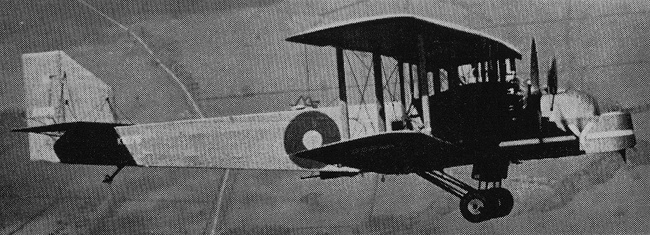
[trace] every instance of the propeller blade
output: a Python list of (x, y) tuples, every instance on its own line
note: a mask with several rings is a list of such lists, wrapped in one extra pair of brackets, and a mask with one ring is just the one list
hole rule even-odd
[(618, 151), (622, 158), (625, 163), (627, 163), (626, 150), (627, 149), (623, 149)]
[(548, 73), (547, 82), (547, 88), (549, 93), (552, 94), (552, 100), (551, 104), (550, 111), (553, 111), (554, 108), (555, 96), (557, 93), (557, 74), (556, 59), (554, 58), (550, 69)]
[(536, 39), (532, 38), (531, 47), (531, 56), (530, 75), (531, 85), (532, 85), (531, 89), (531, 93), (534, 94), (539, 92), (539, 73), (538, 60), (536, 46), (535, 40)]
[(557, 75), (557, 66), (556, 59), (554, 58), (550, 69), (548, 73), (548, 91), (549, 93), (554, 95), (557, 94), (557, 84), (558, 80)]

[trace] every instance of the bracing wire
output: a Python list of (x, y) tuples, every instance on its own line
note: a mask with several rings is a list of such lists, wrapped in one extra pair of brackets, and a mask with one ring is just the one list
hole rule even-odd
[[(398, 90), (399, 82), (399, 77), (401, 75), (397, 74), (397, 77), (398, 81), (394, 82), (393, 85), (393, 91), (397, 91)], [(394, 69), (395, 72), (398, 68), (399, 65), (400, 67), (400, 63), (398, 60)], [(395, 97), (394, 99), (396, 99)]]
[[(96, 107), (92, 109), (94, 110), (98, 110), (100, 112), (96, 112), (93, 118), (92, 122), (96, 122), (101, 116), (101, 111), (103, 111), (106, 105), (106, 102), (101, 102), (101, 103), (95, 106)], [(83, 117), (86, 118), (86, 116)], [(77, 120), (79, 120), (78, 118)]]
[(361, 62), (367, 70), (366, 79), (366, 80), (363, 87), (363, 92), (362, 97), (366, 96), (365, 95), (365, 92), (368, 86), (370, 75), (372, 71), (372, 69), (370, 66), (366, 65), (364, 61), (357, 53), (353, 52), (352, 51), (353, 56), (354, 54), (360, 63)]
[(106, 101), (108, 104), (110, 109), (114, 112), (120, 115), (120, 117), (122, 117), (126, 119), (129, 123), (130, 124), (135, 124), (127, 115), (126, 116), (118, 106), (117, 108), (117, 101), (115, 104), (116, 107), (114, 109), (112, 104), (109, 98), (107, 98)]
[[(391, 93), (390, 85), (391, 79), (397, 69), (397, 66), (395, 66), (391, 72), (386, 78), (386, 84), (383, 84), (383, 89), (388, 92), (389, 95), (392, 101), (395, 101), (396, 99), (395, 95), (392, 91)], [(394, 82), (395, 86), (396, 86), (397, 82)], [(382, 67), (382, 71), (384, 69), (383, 65)], [(393, 89), (396, 90), (396, 89), (397, 88)]]
[[(397, 117), (398, 115), (396, 112), (395, 105), (396, 97), (394, 93), (390, 91), (390, 83), (391, 79), (397, 70), (399, 63), (397, 63), (393, 68), (389, 75), (388, 75), (386, 83), (384, 87), (384, 88), (388, 93), (391, 98), (391, 102), (392, 110), (394, 116)], [(394, 82), (393, 88), (393, 92), (397, 90), (397, 84), (400, 82)], [(383, 67), (382, 65), (382, 70), (384, 70)]]
[(49, 125), (43, 121), (38, 119), (39, 118), (30, 117), (25, 118), (28, 120), (32, 120), (38, 122), (42, 125)]
[[(69, 102), (64, 102), (64, 104), (70, 112), (73, 117), (78, 121), (79, 119), (77, 115), (77, 110), (71, 105), (70, 104), (70, 100), (66, 100)], [(71, 88), (68, 84), (67, 76), (64, 72), (64, 78), (65, 78), (64, 82), (66, 83), (66, 88), (68, 93), (68, 97), (73, 97), (74, 95)], [(61, 68), (61, 65), (59, 65), (59, 68)], [(62, 101), (64, 97), (61, 97)], [(61, 60), (59, 57), (59, 61)]]
[(364, 107), (367, 114), (370, 115), (368, 110), (367, 109), (363, 104), (365, 104), (365, 100), (364, 95), (365, 91), (362, 91), (357, 77), (355, 72), (348, 55), (344, 51), (344, 55), (348, 63), (349, 68), (350, 66), (350, 71), (353, 78), (355, 82), (356, 86), (355, 86), (357, 89), (360, 95), (360, 101), (359, 101), (361, 105), (359, 108), (359, 109), (356, 114), (356, 119), (353, 119), (358, 121), (360, 113), (362, 106)]
[[(394, 70), (389, 74), (385, 73), (387, 72), (386, 70), (383, 62), (382, 61), (380, 65), (382, 76), (383, 74), (382, 83), (382, 91), (386, 91), (388, 94), (390, 98), (391, 102), (391, 107), (393, 111), (393, 114), (395, 114), (394, 103), (395, 97), (392, 93), (390, 89), (390, 82), (393, 75)], [(385, 107), (385, 102), (384, 100), (384, 104), (380, 104)], [(383, 120), (386, 121), (388, 120)]]
[[(357, 89), (360, 94), (360, 104), (361, 104), (358, 111), (357, 112), (357, 117), (355, 118), (359, 119), (360, 112), (362, 107), (368, 116), (368, 117), (372, 117), (365, 102), (365, 93), (367, 86), (371, 70), (368, 70), (368, 74), (367, 74), (365, 83), (362, 90), (357, 77), (351, 62), (347, 53), (344, 53), (346, 59), (349, 65), (351, 73), (354, 79)], [(361, 60), (356, 53), (352, 52), (357, 58)], [(373, 129), (373, 131), (375, 130), (374, 125), (371, 125)], [(367, 65), (366, 68), (368, 68)]]

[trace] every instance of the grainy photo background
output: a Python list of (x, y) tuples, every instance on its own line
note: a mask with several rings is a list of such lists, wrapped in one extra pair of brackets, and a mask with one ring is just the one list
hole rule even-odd
[[(614, 154), (597, 154), (556, 159), (528, 161), (511, 167), (504, 185), (514, 193), (515, 207), (509, 216), (477, 224), (465, 221), (458, 211), (458, 199), (414, 175), (387, 176), (385, 183), (375, 174), (324, 181), (299, 179), (305, 172), (244, 170), (232, 170), (226, 183), (220, 212), (215, 211), (223, 169), (140, 168), (126, 167), (111, 185), (101, 183), (103, 176), (113, 171), (113, 167), (72, 165), (30, 162), (26, 135), (8, 132), (13, 128), (24, 126), (24, 95), (20, 55), (26, 53), (62, 50), (113, 88), (121, 120), (138, 123), (159, 122), (194, 118), (193, 112), (175, 81), (169, 77), (139, 43), (125, 31), (75, 0), (0, 0), (0, 234), (426, 234), (593, 233), (650, 233), (650, 94), (650, 2), (645, 0), (607, 1), (566, 0), (546, 1), (403, 0), (315, 1), (259, 1), (159, 0), (124, 1), (87, 0), (89, 4), (123, 24), (144, 40), (160, 60), (170, 68), (190, 90), (205, 115), (211, 117), (286, 110), (301, 95), (319, 99), (322, 106), (335, 106), (337, 97), (334, 49), (305, 46), (284, 41), (287, 37), (315, 27), (349, 19), (395, 13), (407, 13), (455, 23), (492, 35), (512, 44), (522, 52), (523, 58), (518, 65), (518, 76), (528, 79), (531, 37), (536, 39), (543, 83), (553, 57), (557, 57), (559, 87), (584, 90), (595, 96), (602, 110), (628, 109), (632, 112), (638, 143), (636, 149), (629, 151), (627, 164)], [(468, 182), (470, 167), (458, 167), (448, 171)]]

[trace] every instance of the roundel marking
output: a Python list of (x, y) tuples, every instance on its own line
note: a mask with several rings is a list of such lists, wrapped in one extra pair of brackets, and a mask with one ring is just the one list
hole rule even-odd
[(284, 133), (284, 145), (286, 153), (290, 156), (290, 160), (300, 167), (310, 169), (319, 169), (327, 165), (317, 161), (295, 157), (291, 156), (292, 154), (335, 142), (340, 141), (341, 138), (338, 126), (335, 121), (325, 114), (317, 111), (308, 111), (299, 114), (290, 121)]

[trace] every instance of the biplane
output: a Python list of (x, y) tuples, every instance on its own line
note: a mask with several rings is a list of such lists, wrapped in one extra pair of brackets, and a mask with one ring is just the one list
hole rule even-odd
[[(536, 51), (534, 40), (531, 49), (531, 73), (527, 83), (516, 74), (516, 62), (523, 57), (515, 47), (492, 36), (457, 25), (412, 15), (386, 15), (338, 23), (310, 30), (287, 38), (288, 42), (334, 48), (338, 79), (338, 107), (303, 107), (289, 111), (144, 124), (117, 124), (111, 113), (111, 88), (61, 52), (23, 54), (27, 107), (28, 127), (14, 131), (29, 132), (31, 159), (74, 164), (115, 165), (117, 170), (105, 179), (109, 183), (124, 166), (198, 167), (308, 171), (316, 174), (304, 178), (332, 179), (370, 173), (402, 175), (416, 174), (447, 192), (460, 198), (460, 210), (463, 218), (475, 223), (508, 215), (513, 207), (513, 195), (500, 184), (507, 176), (509, 166), (526, 160), (572, 156), (588, 153), (618, 151), (625, 157), (625, 150), (636, 145), (630, 114), (622, 112), (600, 113), (592, 97), (580, 91), (558, 91), (555, 61), (549, 74), (547, 88), (540, 87)], [(371, 53), (372, 65), (367, 68), (374, 79), (374, 104), (349, 104), (345, 51)], [(399, 99), (385, 101), (383, 65), (387, 62), (396, 62)], [(463, 165), (472, 165), (471, 177), (479, 183), (475, 188), (447, 173), (444, 169)], [(86, 110), (92, 114), (84, 116), (73, 115), (71, 110)], [(374, 110), (372, 115), (359, 110)], [(368, 130), (360, 134), (350, 130)]]

